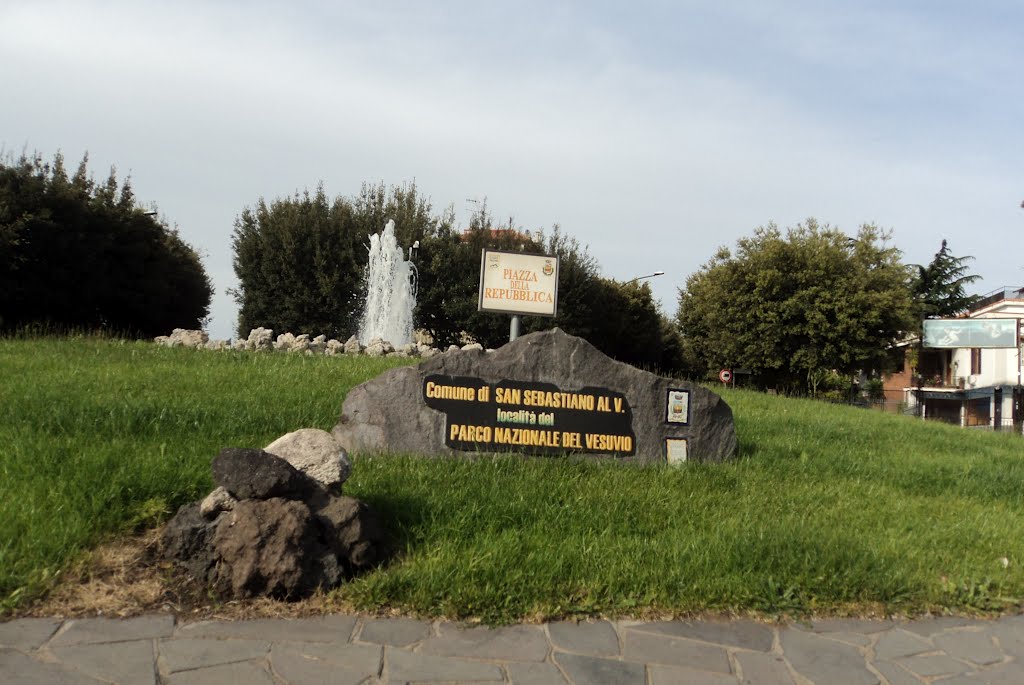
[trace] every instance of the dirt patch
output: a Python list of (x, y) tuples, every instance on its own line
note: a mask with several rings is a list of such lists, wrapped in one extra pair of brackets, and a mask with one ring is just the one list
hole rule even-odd
[(343, 612), (352, 613), (352, 609), (323, 594), (317, 594), (303, 601), (285, 602), (262, 598), (238, 601), (221, 600), (207, 593), (172, 564), (160, 558), (158, 552), (160, 528), (142, 534), (123, 538), (103, 544), (73, 564), (61, 577), (45, 596), (14, 611), (10, 617), (51, 617), (66, 618), (104, 616), (121, 618), (154, 613), (169, 613), (191, 620), (214, 618), (227, 619), (297, 617)]

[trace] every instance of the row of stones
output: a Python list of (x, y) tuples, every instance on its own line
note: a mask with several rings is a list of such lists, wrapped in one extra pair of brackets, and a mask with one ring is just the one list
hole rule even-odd
[(15, 674), (24, 670), (31, 651), (40, 667), (58, 668), (60, 663), (111, 681), (123, 679), (109, 668), (160, 671), (164, 682), (219, 682), (244, 676), (254, 682), (271, 682), (271, 670), (288, 683), (316, 682), (330, 675), (331, 682), (401, 682), (440, 680), (541, 683), (638, 683), (685, 682), (706, 683), (825, 684), (1018, 683), (1024, 681), (1019, 659), (1024, 655), (1024, 623), (1017, 617), (984, 624), (968, 624), (958, 620), (905, 623), (840, 621), (813, 625), (811, 630), (778, 628), (751, 622), (565, 623), (492, 629), (401, 619), (357, 619), (346, 615), (294, 621), (201, 622), (174, 627), (173, 617), (149, 617), (127, 621), (86, 620), (72, 621), (23, 620), (0, 625), (0, 671)]
[[(311, 355), (364, 355), (374, 357), (386, 356), (426, 358), (441, 354), (442, 350), (422, 342), (418, 342), (395, 346), (391, 342), (375, 338), (363, 346), (355, 335), (351, 336), (345, 343), (321, 335), (313, 337), (307, 334), (295, 335), (289, 332), (274, 337), (274, 330), (259, 327), (251, 330), (248, 338), (240, 338), (232, 342), (225, 340), (211, 340), (205, 331), (199, 330), (176, 329), (168, 336), (158, 336), (154, 341), (160, 345), (170, 347), (184, 347), (211, 350), (268, 351), (281, 351)], [(477, 343), (469, 343), (461, 347), (453, 345), (446, 350), (479, 350), (483, 347)]]

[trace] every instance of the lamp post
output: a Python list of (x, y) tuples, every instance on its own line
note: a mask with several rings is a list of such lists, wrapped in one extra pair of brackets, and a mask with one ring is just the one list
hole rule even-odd
[(642, 280), (664, 275), (665, 272), (661, 271), (657, 271), (651, 274), (640, 276), (630, 279), (624, 282), (624, 284), (627, 284)]

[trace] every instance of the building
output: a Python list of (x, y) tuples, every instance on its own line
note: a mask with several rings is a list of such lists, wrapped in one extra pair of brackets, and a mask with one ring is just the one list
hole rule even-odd
[(1021, 321), (1024, 317), (1024, 288), (1003, 288), (981, 298), (963, 318), (973, 320), (998, 319), (1002, 328), (1013, 327), (1012, 347), (971, 346), (969, 342), (957, 344), (955, 331), (940, 347), (921, 347), (918, 339), (907, 340), (897, 348), (904, 358), (902, 371), (886, 377), (884, 387), (887, 400), (900, 400), (906, 412), (921, 416), (927, 420), (938, 420), (962, 426), (1000, 430), (1013, 428), (1020, 431), (1024, 417), (1022, 388)]

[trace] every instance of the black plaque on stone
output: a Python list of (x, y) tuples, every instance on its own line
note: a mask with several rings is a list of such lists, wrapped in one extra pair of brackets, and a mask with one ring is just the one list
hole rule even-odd
[(589, 387), (576, 390), (564, 390), (550, 383), (503, 380), (493, 384), (474, 377), (433, 374), (423, 379), (423, 398), (427, 406), (445, 414), (445, 444), (455, 450), (492, 452), (511, 451), (543, 455), (579, 453), (631, 456), (636, 453), (636, 438), (632, 428), (632, 411), (623, 393), (600, 387)]

